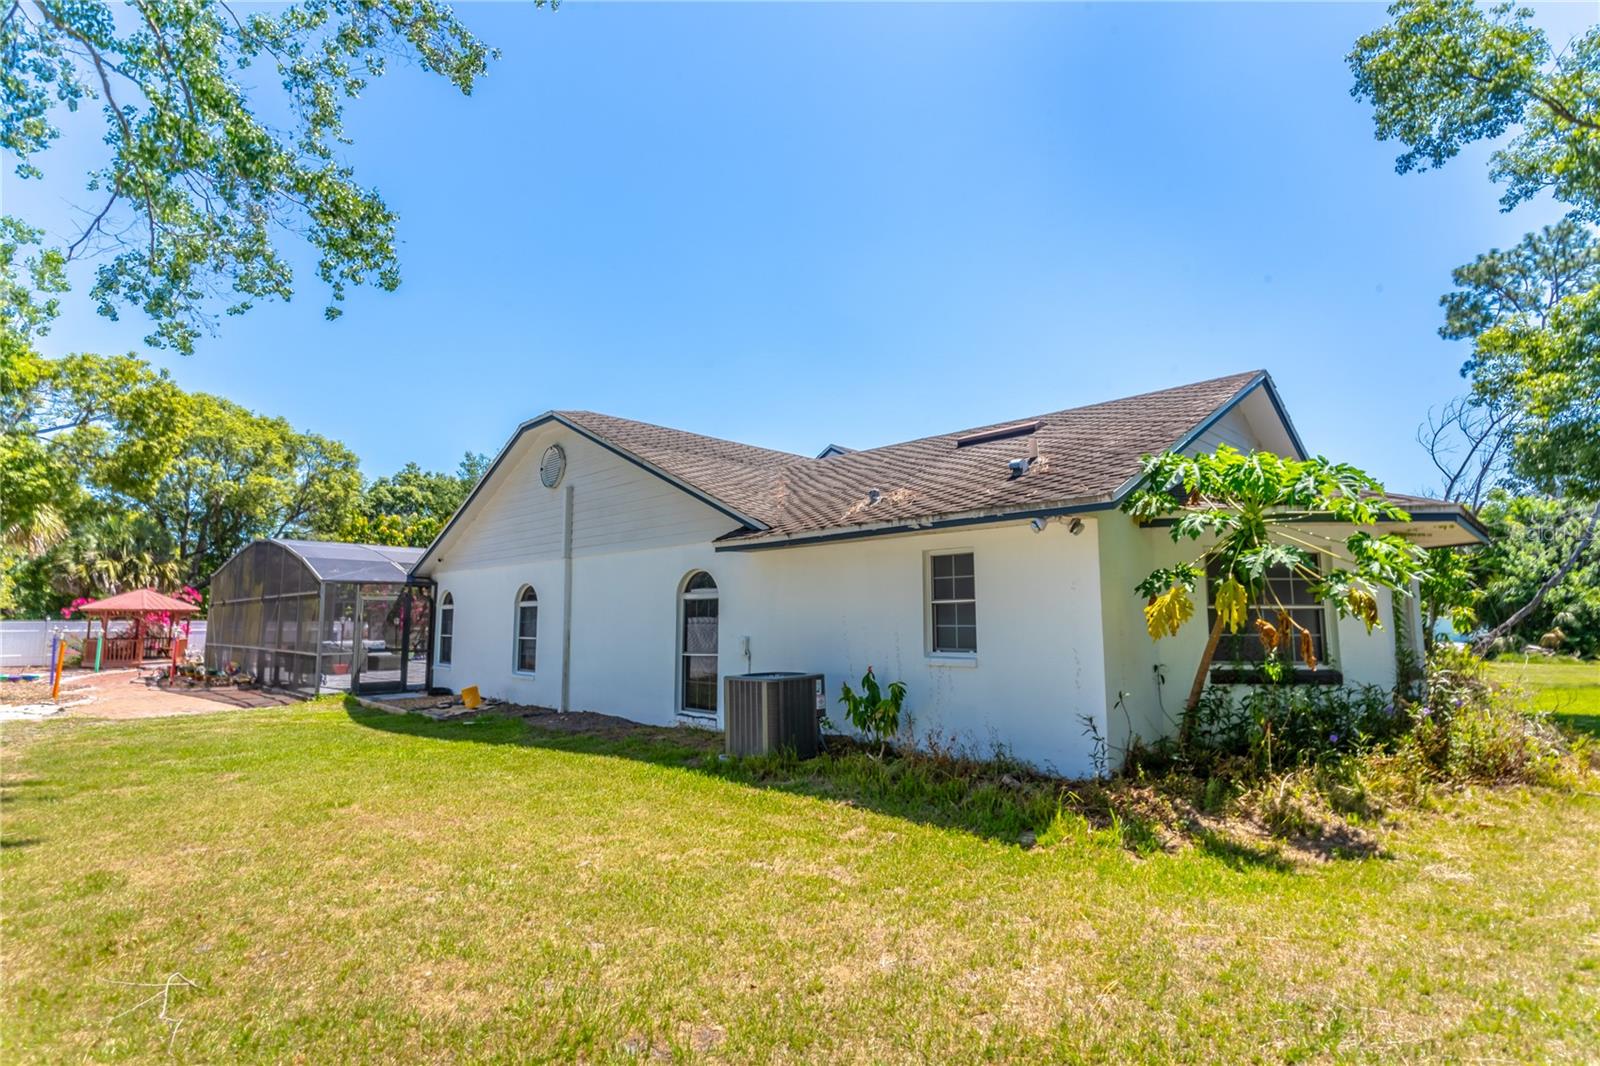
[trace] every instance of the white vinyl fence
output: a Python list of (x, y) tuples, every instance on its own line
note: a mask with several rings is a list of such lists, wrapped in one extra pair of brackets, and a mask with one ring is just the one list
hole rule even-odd
[[(0, 620), (0, 668), (11, 670), (48, 665), (52, 640), (57, 635), (73, 636), (80, 642), (87, 628), (83, 620), (48, 620)], [(206, 621), (191, 622), (186, 652), (192, 654), (203, 652), (205, 643)]]

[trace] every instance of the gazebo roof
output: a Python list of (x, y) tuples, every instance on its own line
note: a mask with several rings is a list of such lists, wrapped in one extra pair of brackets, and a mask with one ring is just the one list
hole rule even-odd
[(140, 614), (164, 612), (171, 613), (193, 613), (199, 610), (198, 606), (163, 594), (147, 588), (127, 592), (82, 605), (78, 612), (87, 615)]

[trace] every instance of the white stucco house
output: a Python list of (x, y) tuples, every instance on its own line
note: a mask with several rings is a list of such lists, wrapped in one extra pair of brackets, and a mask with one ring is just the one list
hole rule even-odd
[[(552, 411), (520, 424), (470, 497), (411, 570), (436, 585), (433, 684), (537, 706), (603, 712), (647, 723), (718, 725), (722, 678), (748, 672), (788, 670), (826, 674), (829, 700), (872, 665), (882, 681), (904, 680), (913, 736), (949, 735), (981, 752), (1001, 743), (1015, 756), (1066, 775), (1092, 771), (1088, 718), (1116, 756), (1135, 734), (1148, 741), (1170, 732), (1207, 634), (1203, 623), (1156, 644), (1147, 635), (1135, 586), (1151, 569), (1182, 557), (1164, 528), (1142, 528), (1117, 508), (1138, 479), (1140, 457), (1165, 450), (1206, 451), (1221, 443), (1297, 456), (1306, 454), (1268, 373), (1257, 371), (859, 452), (832, 445), (813, 458), (589, 412)], [(1322, 663), (1314, 679), (1394, 684), (1397, 626), (1373, 632), (1312, 605), (1299, 619), (1314, 630)], [(1471, 543), (1484, 537), (1474, 517), (1458, 504), (1406, 497), (1414, 522), (1385, 527), (1429, 545)], [(1229, 678), (1248, 680), (1248, 647), (1217, 656)], [(1415, 641), (1419, 626), (1409, 601), (1401, 638)]]

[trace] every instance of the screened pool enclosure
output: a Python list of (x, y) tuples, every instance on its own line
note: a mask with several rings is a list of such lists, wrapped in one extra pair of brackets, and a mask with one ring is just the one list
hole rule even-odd
[(426, 688), (429, 682), (432, 585), (407, 583), (409, 569), (422, 554), (422, 549), (282, 539), (258, 540), (240, 550), (214, 573), (211, 581), (205, 657), (208, 671), (247, 675), (262, 685), (312, 693), (333, 691), (388, 692)]

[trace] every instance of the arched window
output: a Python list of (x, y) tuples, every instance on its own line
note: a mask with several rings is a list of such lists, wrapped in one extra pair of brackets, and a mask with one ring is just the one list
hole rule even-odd
[(438, 665), (449, 666), (452, 660), (453, 626), (454, 607), (452, 595), (447, 591), (441, 599), (439, 609), (438, 640), (436, 660)]
[(515, 668), (518, 672), (533, 673), (536, 668), (536, 657), (538, 606), (536, 593), (532, 586), (523, 586), (518, 595), (516, 605), (515, 640)]
[(681, 600), (680, 655), (681, 667), (681, 710), (690, 713), (715, 714), (717, 709), (718, 589), (712, 577), (706, 572), (696, 571), (684, 582)]

